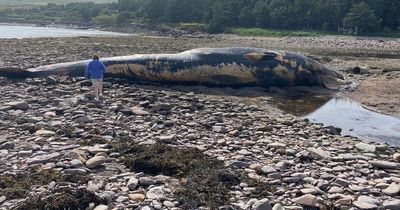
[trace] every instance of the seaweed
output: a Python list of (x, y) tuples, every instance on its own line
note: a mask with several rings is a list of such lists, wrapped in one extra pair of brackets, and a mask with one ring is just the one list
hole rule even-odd
[(0, 175), (0, 196), (5, 196), (9, 199), (13, 199), (24, 198), (28, 195), (31, 188), (35, 185), (45, 185), (50, 183), (54, 181), (58, 183), (63, 182), (71, 182), (75, 183), (82, 182), (87, 182), (89, 177), (83, 176), (76, 176), (66, 175), (58, 171), (52, 170), (48, 170), (38, 171), (35, 169), (30, 169), (28, 172), (15, 174), (10, 174)]
[(186, 180), (182, 183), (182, 187), (176, 190), (174, 194), (176, 198), (180, 201), (182, 209), (192, 209), (204, 206), (214, 209), (229, 203), (230, 193), (230, 188), (240, 183), (240, 179), (236, 174), (225, 167), (223, 162), (205, 155), (200, 150), (193, 148), (179, 148), (160, 143), (150, 145), (135, 145), (125, 152), (125, 165), (133, 171), (142, 172), (153, 175), (162, 174)]
[(56, 189), (52, 191), (41, 194), (41, 195), (30, 197), (23, 202), (18, 205), (15, 209), (18, 210), (83, 210), (88, 208), (91, 203), (97, 205), (104, 202), (96, 195), (92, 192), (82, 189), (62, 188), (60, 189)]

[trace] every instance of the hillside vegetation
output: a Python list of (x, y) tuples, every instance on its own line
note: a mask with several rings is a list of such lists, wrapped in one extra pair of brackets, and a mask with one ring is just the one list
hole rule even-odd
[[(279, 31), (305, 31), (309, 33), (322, 32), (346, 34), (398, 34), (400, 26), (400, 1), (374, 0), (245, 0), (120, 0), (110, 3), (99, 3), (113, 0), (97, 0), (96, 3), (90, 2), (70, 3), (66, 0), (51, 0), (56, 2), (32, 8), (7, 8), (0, 11), (0, 20), (16, 20), (76, 23), (93, 23), (102, 25), (127, 26), (131, 23), (138, 23), (180, 26), (184, 23), (203, 25), (198, 29), (205, 29), (209, 32), (216, 33), (231, 31), (247, 31), (240, 28), (249, 28), (248, 32), (261, 34), (265, 33), (269, 34), (268, 30)], [(20, 0), (29, 3), (39, 3), (32, 0)], [(0, 3), (4, 2), (9, 0), (0, 0)]]

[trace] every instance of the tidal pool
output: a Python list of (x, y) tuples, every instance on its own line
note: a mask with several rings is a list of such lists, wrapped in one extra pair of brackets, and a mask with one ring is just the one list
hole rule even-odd
[(343, 130), (341, 135), (347, 135), (356, 136), (368, 140), (387, 143), (391, 145), (395, 145), (400, 146), (400, 119), (392, 116), (374, 112), (364, 108), (361, 104), (344, 97), (335, 97), (314, 111), (304, 116), (314, 122), (322, 123), (325, 125), (330, 125), (344, 129)]
[(332, 97), (328, 95), (317, 96), (313, 95), (302, 95), (297, 93), (293, 93), (283, 97), (276, 101), (278, 107), (282, 110), (288, 113), (293, 114), (299, 117), (306, 118), (315, 123), (322, 123), (326, 126), (334, 126), (342, 129), (342, 135), (354, 136), (364, 140), (385, 143), (395, 146), (400, 146), (400, 118), (375, 112), (365, 108), (359, 103), (344, 97)]

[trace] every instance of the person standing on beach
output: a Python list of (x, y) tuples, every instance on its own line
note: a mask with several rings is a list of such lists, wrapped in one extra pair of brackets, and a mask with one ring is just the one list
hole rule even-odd
[(100, 61), (100, 59), (99, 55), (95, 54), (94, 56), (93, 54), (93, 60), (89, 62), (86, 69), (85, 76), (87, 79), (91, 79), (94, 93), (96, 100), (99, 100), (101, 96), (102, 98), (103, 92), (103, 86), (102, 82), (104, 74), (106, 70), (106, 68), (104, 64)]

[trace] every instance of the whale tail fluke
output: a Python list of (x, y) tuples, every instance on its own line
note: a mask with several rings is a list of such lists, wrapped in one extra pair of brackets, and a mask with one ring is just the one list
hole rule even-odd
[(29, 76), (29, 72), (26, 71), (26, 70), (19, 67), (13, 66), (7, 66), (5, 67), (0, 67), (0, 77), (13, 78), (25, 78)]

